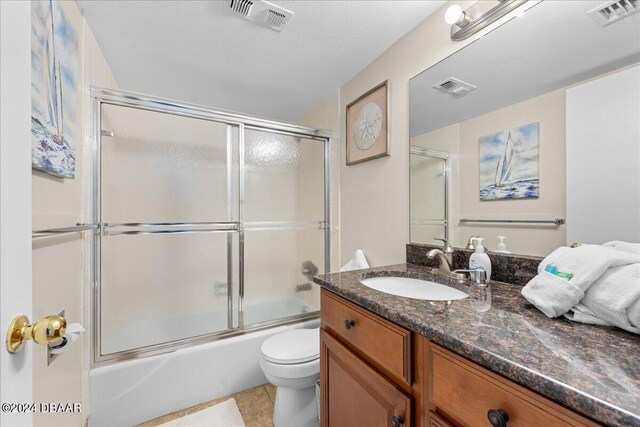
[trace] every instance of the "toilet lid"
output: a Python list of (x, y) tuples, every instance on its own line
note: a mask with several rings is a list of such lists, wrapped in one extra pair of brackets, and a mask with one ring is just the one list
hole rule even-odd
[(277, 334), (264, 341), (261, 348), (262, 354), (265, 359), (270, 362), (280, 364), (295, 364), (307, 362), (317, 359), (319, 356), (319, 328), (314, 329), (296, 329)]

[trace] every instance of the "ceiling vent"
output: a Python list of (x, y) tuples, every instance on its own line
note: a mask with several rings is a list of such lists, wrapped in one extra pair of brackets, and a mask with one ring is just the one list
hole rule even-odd
[(241, 15), (245, 16), (249, 16), (251, 12), (254, 2), (249, 0), (231, 0), (230, 6), (233, 11)]
[(468, 93), (476, 89), (476, 86), (470, 84), (462, 81), (458, 79), (451, 77), (438, 84), (432, 87), (436, 89), (455, 95), (460, 96)]
[(587, 13), (599, 23), (603, 27), (618, 21), (634, 14), (640, 11), (640, 0), (619, 0), (615, 1), (609, 1), (588, 12)]
[(230, 0), (230, 6), (231, 10), (247, 19), (277, 31), (282, 31), (293, 16), (293, 12), (263, 0)]

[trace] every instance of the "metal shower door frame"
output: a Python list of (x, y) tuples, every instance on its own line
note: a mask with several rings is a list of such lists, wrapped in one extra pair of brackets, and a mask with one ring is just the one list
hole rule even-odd
[[(92, 278), (91, 288), (92, 296), (92, 366), (96, 366), (163, 353), (271, 327), (297, 322), (318, 317), (319, 311), (310, 312), (244, 326), (244, 238), (245, 234), (244, 211), (244, 143), (245, 129), (257, 130), (320, 141), (324, 144), (324, 218), (321, 222), (300, 223), (261, 223), (270, 228), (279, 227), (286, 229), (322, 229), (324, 233), (324, 267), (326, 272), (330, 271), (330, 204), (332, 136), (329, 132), (212, 108), (130, 92), (94, 87), (90, 91), (93, 119), (92, 170), (92, 223), (97, 226), (97, 232), (93, 235), (91, 260)], [(227, 233), (227, 263), (228, 281), (227, 304), (227, 329), (211, 333), (108, 354), (101, 354), (101, 237), (110, 234), (142, 234), (194, 232)], [(113, 105), (227, 124), (226, 142), (227, 146), (227, 222), (195, 223), (148, 223), (102, 224), (101, 218), (101, 112), (103, 104)], [(234, 127), (238, 129), (238, 189), (238, 222), (233, 222), (233, 157), (234, 143), (231, 132)], [(238, 233), (238, 278), (237, 327), (234, 323), (233, 282), (233, 236)], [(132, 226), (144, 228), (136, 231), (109, 231), (114, 228)]]
[[(429, 225), (440, 225), (444, 226), (445, 232), (445, 239), (449, 240), (450, 223), (449, 218), (449, 208), (450, 164), (450, 153), (444, 151), (436, 150), (414, 145), (410, 145), (409, 156), (414, 155), (418, 155), (424, 157), (434, 158), (442, 160), (444, 164), (443, 170), (444, 178), (444, 221), (424, 221), (431, 223)], [(409, 221), (410, 241), (413, 242), (411, 238), (411, 206), (409, 206)], [(411, 192), (411, 173), (409, 170), (409, 182), (410, 194)], [(411, 162), (409, 158), (409, 166)]]

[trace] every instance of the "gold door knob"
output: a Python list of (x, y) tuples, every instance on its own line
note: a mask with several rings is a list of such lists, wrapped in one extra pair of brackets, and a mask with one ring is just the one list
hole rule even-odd
[(29, 324), (29, 320), (27, 316), (21, 315), (14, 318), (10, 324), (7, 334), (6, 343), (7, 350), (11, 353), (19, 352), (27, 341), (31, 339), (38, 344), (48, 344), (60, 340), (64, 335), (66, 331), (66, 319), (62, 316), (58, 315), (54, 315), (42, 318), (33, 324)]

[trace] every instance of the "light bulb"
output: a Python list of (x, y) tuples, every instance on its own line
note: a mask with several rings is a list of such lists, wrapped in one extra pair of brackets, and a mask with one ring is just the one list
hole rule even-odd
[(446, 23), (450, 25), (454, 24), (458, 21), (461, 16), (463, 11), (461, 6), (457, 5), (452, 5), (446, 10), (445, 15), (445, 19)]
[(460, 5), (451, 5), (445, 13), (445, 20), (447, 24), (451, 25), (455, 24), (462, 27), (468, 23), (470, 19), (469, 17)]

